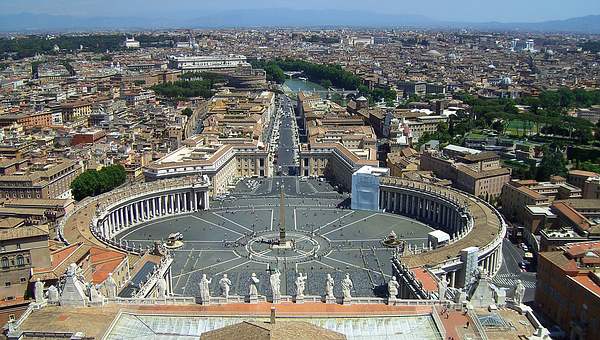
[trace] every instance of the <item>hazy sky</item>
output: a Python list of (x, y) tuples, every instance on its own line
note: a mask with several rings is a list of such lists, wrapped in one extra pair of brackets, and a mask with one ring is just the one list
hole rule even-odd
[(596, 0), (446, 0), (331, 0), (229, 0), (222, 1), (207, 0), (0, 0), (0, 14), (7, 14), (23, 12), (93, 16), (129, 16), (154, 17), (175, 16), (188, 18), (200, 15), (207, 11), (218, 11), (236, 9), (284, 8), (301, 9), (333, 9), (364, 10), (392, 14), (411, 14), (422, 15), (433, 19), (476, 22), (487, 21), (515, 22), (522, 21), (537, 21), (553, 19), (562, 19), (593, 14), (600, 14), (600, 1)]

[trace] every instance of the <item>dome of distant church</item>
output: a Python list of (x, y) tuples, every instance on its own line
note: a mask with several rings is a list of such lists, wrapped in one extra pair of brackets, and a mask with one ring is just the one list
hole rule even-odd
[(426, 52), (427, 55), (435, 57), (441, 57), (442, 55), (441, 53), (436, 50), (430, 50)]

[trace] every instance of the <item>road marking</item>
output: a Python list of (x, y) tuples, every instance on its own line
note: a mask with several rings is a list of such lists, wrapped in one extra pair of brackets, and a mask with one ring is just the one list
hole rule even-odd
[(211, 214), (213, 214), (229, 222), (246, 230), (250, 232), (252, 232), (252, 230), (240, 224), (225, 217), (221, 215), (214, 212)]
[(374, 216), (378, 215), (378, 213), (374, 213), (366, 217), (350, 223), (337, 228), (326, 233), (322, 234), (322, 236), (329, 234), (347, 227), (363, 221)]
[(215, 226), (219, 228), (224, 229), (231, 232), (235, 233), (242, 236), (246, 236), (245, 235), (234, 230), (232, 230), (223, 226), (221, 226), (217, 224), (203, 219), (197, 216), (192, 215), (191, 217), (192, 217), (210, 225)]
[(180, 275), (179, 275), (173, 278), (177, 278), (177, 280), (175, 286), (176, 287), (178, 287), (180, 279), (181, 276), (184, 275), (183, 272), (188, 263), (190, 258), (191, 258), (191, 255), (194, 250), (192, 247), (192, 249), (188, 255), (186, 259), (186, 261), (180, 272)]
[(206, 270), (210, 268), (225, 264), (239, 259), (242, 257), (237, 256), (238, 255), (233, 252), (232, 253), (237, 257), (228, 260), (211, 265), (198, 269), (187, 272), (187, 273), (176, 276), (173, 278), (177, 278), (183, 275), (186, 275)]
[(297, 230), (297, 224), (296, 213), (296, 209), (295, 207), (293, 211), (294, 219), (294, 230)]
[(344, 218), (350, 215), (355, 213), (355, 211), (351, 211), (351, 212), (344, 215), (338, 218), (337, 218), (330, 222), (326, 224), (315, 230), (313, 231), (316, 232), (317, 232), (326, 227), (336, 222), (336, 221), (340, 221)]
[(121, 236), (119, 233), (119, 238), (124, 238), (135, 232), (158, 223), (166, 222), (170, 220), (175, 220), (183, 216), (172, 216), (170, 217), (160, 218), (156, 221), (146, 224), (141, 225), (138, 227), (134, 227), (134, 230), (131, 230)]
[[(193, 267), (196, 267), (198, 261), (202, 252), (203, 251), (199, 251), (198, 256), (195, 261)], [(187, 287), (190, 279), (191, 275), (188, 275), (186, 279), (186, 281), (184, 287), (186, 287)], [(184, 289), (185, 292), (185, 288)]]
[[(348, 266), (367, 271), (380, 275), (381, 275), (381, 273), (370, 269), (368, 268), (361, 267), (344, 261), (338, 260), (334, 258), (330, 257), (327, 257), (327, 259), (342, 263)], [(391, 277), (390, 275), (386, 274), (384, 274), (384, 277)]]
[[(500, 286), (504, 288), (510, 288), (515, 287), (519, 278), (520, 277), (512, 274), (498, 274), (493, 280), (492, 278), (492, 283), (493, 283)], [(524, 288), (534, 289), (536, 286), (535, 282), (525, 280), (521, 280), (523, 285), (526, 287)]]
[(273, 231), (273, 223), (274, 213), (274, 209), (271, 209), (271, 213), (270, 226), (270, 230)]
[(217, 276), (227, 272), (231, 270), (235, 269), (248, 263), (254, 261), (248, 260), (238, 265), (228, 268), (228, 269), (214, 274), (213, 276)]

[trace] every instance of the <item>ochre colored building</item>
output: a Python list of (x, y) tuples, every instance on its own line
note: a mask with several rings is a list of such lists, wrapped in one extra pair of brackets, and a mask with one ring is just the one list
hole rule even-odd
[(539, 253), (538, 269), (535, 302), (540, 306), (541, 310), (562, 328), (566, 332), (569, 339), (600, 339), (600, 241), (579, 243), (565, 245), (557, 251)]

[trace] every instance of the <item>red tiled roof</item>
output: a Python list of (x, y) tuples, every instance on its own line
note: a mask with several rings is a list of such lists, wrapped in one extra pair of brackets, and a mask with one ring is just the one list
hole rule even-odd
[(109, 249), (102, 248), (98, 247), (92, 247), (90, 250), (90, 254), (91, 264), (94, 269), (92, 275), (92, 282), (96, 284), (102, 283), (108, 276), (108, 274), (114, 272), (116, 269), (123, 261), (126, 257), (126, 255), (116, 251)]
[(438, 286), (437, 281), (431, 274), (430, 272), (420, 267), (416, 267), (418, 268), (411, 268), (410, 270), (414, 273), (417, 280), (421, 281), (422, 284), (424, 289), (430, 292), (433, 292), (438, 290)]

